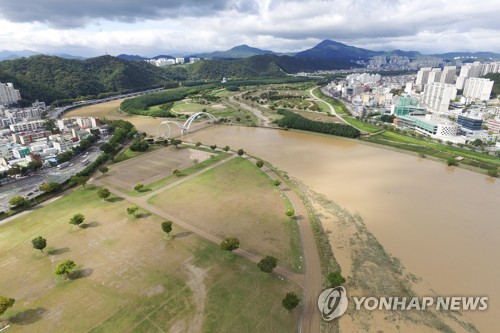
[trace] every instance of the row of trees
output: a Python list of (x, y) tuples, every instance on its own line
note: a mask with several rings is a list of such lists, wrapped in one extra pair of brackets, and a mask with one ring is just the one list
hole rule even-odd
[(314, 121), (301, 116), (293, 112), (281, 109), (277, 112), (285, 117), (275, 121), (277, 125), (284, 128), (288, 128), (297, 129), (321, 133), (334, 135), (351, 138), (358, 138), (361, 134), (359, 130), (349, 125), (333, 123), (326, 123), (318, 121)]

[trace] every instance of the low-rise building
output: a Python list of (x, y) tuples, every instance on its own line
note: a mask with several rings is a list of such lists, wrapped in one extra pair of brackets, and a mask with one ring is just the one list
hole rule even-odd
[(498, 117), (496, 118), (487, 120), (486, 125), (489, 131), (496, 133), (500, 133), (500, 117)]
[(22, 147), (17, 147), (12, 150), (13, 154), (13, 157), (17, 159), (22, 159), (31, 154), (29, 147), (21, 146)]
[(23, 122), (12, 124), (8, 127), (14, 132), (20, 132), (33, 131), (44, 128), (47, 121), (43, 120), (34, 120), (36, 121)]
[(481, 130), (482, 130), (483, 120), (479, 113), (468, 113), (470, 114), (463, 115), (459, 115), (457, 118), (457, 123), (462, 126), (462, 128), (474, 131)]

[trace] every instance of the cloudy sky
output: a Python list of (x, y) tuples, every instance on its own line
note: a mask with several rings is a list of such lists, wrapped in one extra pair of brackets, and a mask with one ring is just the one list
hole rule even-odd
[(113, 55), (124, 53), (151, 56), (168, 53), (178, 54), (183, 53), (222, 50), (241, 44), (283, 52), (303, 50), (313, 46), (324, 39), (330, 39), (361, 47), (377, 50), (403, 49), (432, 53), (454, 51), (487, 51), (500, 52), (500, 0), (301, 0), (135, 0), (0, 0), (0, 50), (32, 50), (51, 53), (60, 52), (86, 56), (102, 55), (105, 51)]

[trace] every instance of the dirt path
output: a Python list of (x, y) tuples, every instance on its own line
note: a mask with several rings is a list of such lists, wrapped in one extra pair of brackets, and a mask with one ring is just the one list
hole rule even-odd
[(246, 104), (238, 101), (233, 97), (237, 96), (241, 96), (240, 95), (236, 95), (234, 96), (230, 96), (229, 98), (229, 102), (235, 104), (244, 109), (251, 112), (258, 118), (263, 121), (263, 126), (269, 126), (270, 122), (271, 122), (269, 118), (263, 115), (261, 111)]
[[(302, 301), (303, 308), (300, 332), (315, 333), (320, 332), (320, 316), (317, 307), (317, 298), (322, 290), (322, 281), (321, 266), (314, 236), (308, 215), (308, 212), (302, 201), (296, 193), (282, 187), (281, 189), (291, 202), (294, 208), (301, 236), (306, 275), (305, 276), (291, 271), (283, 267), (279, 266), (274, 269), (274, 273), (288, 279), (304, 289), (304, 293)], [(133, 197), (114, 188), (108, 188), (112, 193), (151, 212), (168, 220), (170, 220), (184, 229), (192, 232), (216, 244), (220, 244), (223, 240), (202, 229), (194, 226), (169, 214), (169, 213), (161, 208), (152, 205), (147, 202), (149, 198), (159, 193), (179, 185), (191, 179), (236, 157), (236, 154), (226, 159), (198, 172), (177, 181), (153, 192), (141, 197)], [(262, 257), (243, 249), (237, 249), (234, 253), (255, 263), (260, 261)], [(271, 179), (281, 179), (278, 175), (267, 167), (261, 168)], [(97, 185), (102, 185), (101, 180), (97, 179), (93, 182)], [(248, 158), (250, 161), (255, 162), (254, 158)]]
[(352, 126), (344, 119), (340, 115), (336, 113), (335, 108), (328, 102), (316, 96), (313, 91), (319, 87), (315, 87), (309, 90), (309, 93), (314, 100), (323, 102), (324, 103), (329, 107), (331, 114), (338, 118), (339, 119), (346, 124)]
[[(317, 308), (317, 301), (318, 297), (322, 291), (322, 279), (321, 264), (314, 235), (309, 218), (307, 210), (303, 202), (295, 192), (284, 188), (282, 184), (280, 189), (292, 203), (295, 211), (295, 218), (298, 224), (302, 243), (306, 274), (304, 292), (302, 303), (303, 308), (300, 332), (309, 333), (316, 333), (320, 332), (320, 327), (321, 321), (320, 314)], [(273, 171), (265, 166), (261, 169), (272, 179), (282, 179)], [(248, 159), (255, 163), (256, 159), (250, 158)]]

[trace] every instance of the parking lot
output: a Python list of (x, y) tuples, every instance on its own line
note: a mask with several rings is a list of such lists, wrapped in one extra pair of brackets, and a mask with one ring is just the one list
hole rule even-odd
[(60, 183), (65, 181), (86, 167), (82, 163), (83, 160), (88, 159), (89, 163), (93, 163), (99, 155), (101, 153), (98, 146), (94, 146), (85, 153), (77, 156), (70, 161), (70, 165), (60, 170), (56, 167), (45, 168), (27, 177), (15, 180), (0, 186), (0, 211), (7, 211), (10, 206), (8, 202), (14, 197), (21, 196), (30, 199), (34, 199), (40, 194), (39, 187), (42, 183), (49, 182), (56, 182)]

